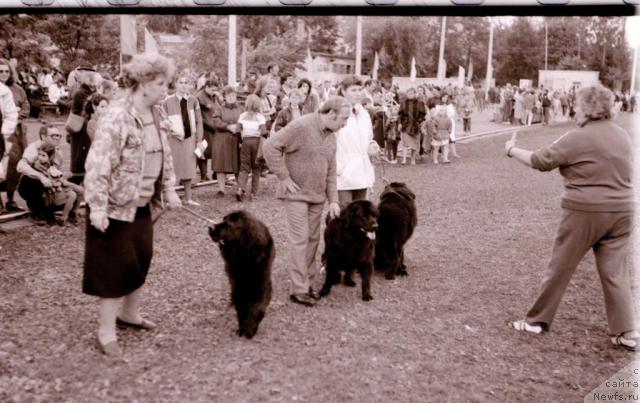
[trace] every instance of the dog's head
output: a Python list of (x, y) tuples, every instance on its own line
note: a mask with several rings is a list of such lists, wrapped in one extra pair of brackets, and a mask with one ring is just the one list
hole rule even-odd
[(268, 241), (268, 231), (259, 221), (246, 211), (240, 210), (226, 215), (221, 222), (209, 228), (209, 234), (212, 240), (220, 244), (221, 246), (227, 243), (237, 243), (243, 246), (247, 247), (258, 244), (266, 244)]
[(399, 182), (392, 182), (386, 185), (380, 197), (381, 199), (389, 194), (394, 193), (408, 200), (415, 200), (416, 197), (414, 193), (407, 187), (405, 183)]
[(378, 227), (378, 219), (379, 213), (377, 208), (374, 204), (367, 200), (360, 200), (352, 202), (341, 211), (340, 218), (345, 225), (358, 230), (364, 233), (371, 239), (375, 239), (375, 233)]

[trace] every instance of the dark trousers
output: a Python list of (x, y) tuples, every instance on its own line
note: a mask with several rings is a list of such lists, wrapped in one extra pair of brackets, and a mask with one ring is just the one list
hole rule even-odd
[(257, 162), (258, 150), (260, 143), (260, 138), (256, 137), (243, 138), (242, 146), (240, 152), (240, 168), (238, 178), (238, 187), (246, 192), (247, 181), (249, 172), (253, 173), (252, 174), (251, 193), (255, 195), (258, 191), (261, 171), (261, 164)]
[(338, 193), (339, 204), (341, 209), (345, 207), (353, 201), (360, 200), (366, 200), (367, 196), (367, 189), (354, 189), (352, 190), (339, 190)]
[(597, 269), (602, 285), (610, 335), (615, 335), (635, 329), (634, 315), (629, 268), (625, 263), (628, 254), (633, 214), (629, 212), (586, 212), (563, 209), (561, 222), (557, 231), (550, 262), (543, 280), (541, 293), (525, 318), (528, 323), (542, 323), (548, 328), (550, 327), (565, 290), (580, 261), (589, 250), (593, 249)]
[(31, 178), (27, 176), (23, 175), (19, 181), (18, 190), (19, 195), (26, 201), (28, 207), (32, 214), (38, 217), (49, 219), (53, 217), (53, 210), (47, 207), (45, 200), (43, 196), (45, 189), (40, 180)]
[(471, 119), (469, 118), (463, 118), (463, 131), (466, 132), (470, 132), (471, 130)]

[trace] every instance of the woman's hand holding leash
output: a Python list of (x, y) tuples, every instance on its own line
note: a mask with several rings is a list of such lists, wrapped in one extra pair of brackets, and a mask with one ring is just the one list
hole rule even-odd
[(330, 203), (328, 213), (331, 218), (337, 218), (340, 214), (340, 207), (338, 203)]
[(172, 210), (174, 209), (178, 209), (182, 207), (182, 203), (175, 191), (172, 191), (166, 194), (166, 201), (168, 208)]

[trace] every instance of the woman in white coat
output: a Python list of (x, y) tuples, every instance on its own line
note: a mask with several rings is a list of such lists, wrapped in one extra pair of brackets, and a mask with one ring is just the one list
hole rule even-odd
[(336, 154), (337, 176), (337, 185), (339, 201), (341, 208), (356, 200), (362, 200), (367, 198), (367, 190), (373, 186), (375, 179), (374, 168), (370, 160), (370, 155), (376, 155), (379, 151), (379, 147), (373, 139), (373, 131), (371, 119), (368, 112), (361, 104), (364, 95), (361, 80), (355, 76), (346, 76), (340, 84), (340, 95), (344, 96), (352, 105), (351, 114), (345, 126), (337, 132), (336, 140), (337, 144)]

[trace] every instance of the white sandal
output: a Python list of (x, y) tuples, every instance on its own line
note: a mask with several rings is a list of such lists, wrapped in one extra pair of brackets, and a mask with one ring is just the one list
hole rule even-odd
[(614, 346), (619, 346), (626, 349), (630, 351), (636, 351), (638, 344), (638, 338), (625, 338), (623, 334), (613, 337), (611, 337), (611, 341)]
[(508, 323), (510, 327), (518, 331), (530, 333), (535, 334), (541, 334), (544, 330), (542, 326), (538, 325), (532, 325), (528, 324), (525, 320), (518, 320), (516, 321)]

